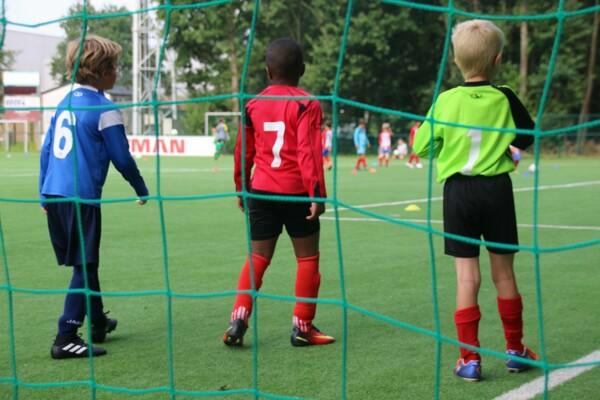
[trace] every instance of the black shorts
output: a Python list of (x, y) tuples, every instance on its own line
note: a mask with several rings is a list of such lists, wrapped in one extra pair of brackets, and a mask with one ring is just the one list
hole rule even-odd
[[(264, 240), (278, 237), (282, 232), (283, 225), (291, 238), (308, 237), (320, 231), (320, 223), (318, 219), (310, 221), (306, 219), (310, 212), (311, 202), (278, 201), (252, 198), (248, 198), (251, 240)], [(253, 190), (251, 193), (269, 195), (283, 195), (281, 194)], [(304, 197), (308, 197), (307, 193), (298, 195), (287, 195), (285, 196)]]
[[(443, 210), (444, 214), (444, 232), (480, 240), (483, 235), (484, 240), (505, 244), (518, 245), (518, 237), (513, 193), (511, 180), (508, 173), (499, 175), (491, 177), (481, 176), (467, 176), (456, 174), (447, 179), (444, 188)], [(479, 257), (479, 246), (445, 237), (445, 254), (457, 257)], [(492, 246), (487, 246), (488, 251), (500, 254), (510, 254), (515, 253), (519, 250), (497, 248)]]
[[(83, 265), (80, 242), (80, 237), (77, 219), (76, 206), (74, 202), (58, 202), (56, 203), (47, 203), (47, 215), (48, 227), (51, 240), (56, 256), (58, 264), (68, 266)], [(101, 212), (100, 207), (90, 205), (80, 204), (81, 216), (82, 235), (84, 240), (85, 248), (85, 258), (87, 263), (99, 263), (99, 252), (101, 233)], [(47, 196), (51, 198), (55, 196)]]

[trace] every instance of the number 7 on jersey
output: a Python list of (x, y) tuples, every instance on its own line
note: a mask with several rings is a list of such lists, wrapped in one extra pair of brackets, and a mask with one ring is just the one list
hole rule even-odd
[(282, 121), (278, 121), (274, 122), (264, 122), (263, 129), (266, 132), (275, 132), (277, 135), (275, 142), (272, 148), (273, 155), (274, 157), (270, 167), (275, 168), (279, 168), (281, 165), (282, 159), (281, 161), (280, 152), (284, 143), (285, 123)]

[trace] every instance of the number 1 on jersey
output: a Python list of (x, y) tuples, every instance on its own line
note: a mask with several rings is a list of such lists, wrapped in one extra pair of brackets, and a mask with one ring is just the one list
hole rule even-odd
[(274, 144), (272, 148), (273, 155), (274, 157), (270, 167), (275, 168), (279, 168), (281, 165), (282, 159), (281, 161), (280, 152), (284, 143), (285, 123), (282, 121), (278, 121), (274, 122), (264, 122), (263, 129), (266, 132), (276, 132), (277, 136)]

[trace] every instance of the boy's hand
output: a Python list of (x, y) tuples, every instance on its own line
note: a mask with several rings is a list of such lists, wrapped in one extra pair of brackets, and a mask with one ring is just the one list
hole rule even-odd
[(238, 197), (237, 200), (237, 204), (239, 209), (243, 212), (245, 211), (242, 197)]
[(41, 209), (44, 214), (47, 215), (47, 209), (45, 205), (43, 205), (39, 207), (41, 208)]
[(306, 217), (307, 220), (314, 220), (318, 219), (319, 216), (324, 213), (325, 209), (325, 205), (324, 203), (320, 203), (312, 202), (310, 208), (310, 213), (311, 214)]

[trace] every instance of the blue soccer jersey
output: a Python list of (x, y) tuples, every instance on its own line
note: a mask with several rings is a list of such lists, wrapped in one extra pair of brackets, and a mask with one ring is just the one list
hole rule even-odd
[[(135, 162), (130, 154), (121, 113), (103, 93), (90, 86), (78, 86), (60, 102), (45, 136), (40, 158), (39, 192), (42, 199), (47, 195), (67, 197), (78, 196), (83, 199), (100, 199), (110, 163), (110, 161), (134, 189), (138, 196), (148, 196), (148, 190)], [(69, 103), (72, 107), (103, 106), (107, 108), (69, 110)]]

